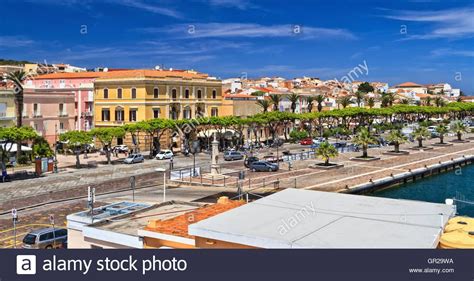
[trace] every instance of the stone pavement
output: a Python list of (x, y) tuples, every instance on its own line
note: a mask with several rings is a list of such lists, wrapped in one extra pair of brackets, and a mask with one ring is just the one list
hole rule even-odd
[[(106, 165), (95, 168), (85, 169), (75, 169), (55, 174), (49, 174), (43, 177), (2, 183), (0, 185), (0, 211), (4, 211), (14, 207), (18, 208), (35, 204), (47, 201), (86, 195), (87, 186), (97, 187), (96, 193), (99, 193), (123, 189), (129, 187), (129, 177), (135, 176), (137, 181), (136, 187), (146, 184), (150, 184), (156, 179), (161, 179), (155, 169), (158, 168), (169, 168), (169, 160), (158, 160), (152, 159), (144, 162), (130, 165), (122, 164)], [(192, 164), (192, 158), (179, 156), (174, 158), (174, 168), (187, 167)], [(207, 164), (209, 156), (205, 154), (196, 155), (196, 164)]]

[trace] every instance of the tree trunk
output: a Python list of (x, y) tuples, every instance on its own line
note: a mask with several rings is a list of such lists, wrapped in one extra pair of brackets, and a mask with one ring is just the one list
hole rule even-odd
[(325, 162), (325, 166), (329, 166), (329, 159), (330, 161), (329, 157), (326, 157)]
[(461, 132), (457, 132), (457, 137), (460, 142), (462, 139), (462, 133)]
[(80, 167), (80, 156), (79, 158), (80, 154), (80, 151), (77, 147), (76, 150), (76, 168), (79, 169)]
[(398, 153), (399, 152), (399, 148), (400, 144), (397, 142), (393, 145), (395, 145), (395, 152)]
[(368, 157), (367, 146), (364, 145), (362, 149), (363, 149), (363, 153), (362, 157), (365, 158), (367, 158)]
[[(17, 128), (23, 127), (22, 126), (22, 122), (23, 102), (23, 92), (22, 90), (15, 95), (17, 104), (16, 103), (17, 111)], [(19, 159), (21, 155), (21, 141), (17, 141), (16, 161), (18, 164)]]
[(421, 148), (423, 147), (422, 140), (422, 138), (418, 138), (418, 147)]
[(107, 145), (106, 152), (107, 162), (110, 166), (111, 162), (111, 152), (108, 146)]
[(440, 144), (444, 144), (444, 137), (441, 133), (440, 136)]

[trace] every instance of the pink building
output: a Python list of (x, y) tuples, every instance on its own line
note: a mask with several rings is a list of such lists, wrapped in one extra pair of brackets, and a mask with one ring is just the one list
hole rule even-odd
[(73, 92), (67, 90), (53, 89), (31, 89), (25, 88), (24, 95), (23, 124), (31, 126), (51, 144), (55, 143), (59, 134), (66, 131), (75, 129), (75, 97)]
[(67, 106), (67, 113), (69, 117), (74, 117), (72, 126), (68, 126), (66, 130), (83, 130), (87, 131), (91, 129), (93, 124), (93, 104), (94, 82), (95, 79), (101, 76), (102, 72), (79, 72), (75, 73), (55, 73), (38, 76), (33, 79), (27, 81), (25, 88), (30, 88), (45, 92), (56, 93), (56, 94), (63, 93), (61, 94), (70, 93), (74, 98), (74, 106), (72, 109)]

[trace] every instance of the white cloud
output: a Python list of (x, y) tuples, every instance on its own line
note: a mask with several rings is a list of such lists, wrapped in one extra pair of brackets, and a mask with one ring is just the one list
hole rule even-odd
[(464, 8), (433, 11), (389, 11), (390, 14), (382, 16), (386, 18), (405, 21), (430, 23), (434, 25), (430, 32), (423, 34), (414, 34), (412, 35), (409, 33), (406, 39), (425, 39), (448, 38), (462, 38), (474, 36), (474, 8), (470, 7)]
[(230, 8), (236, 8), (242, 10), (246, 10), (250, 8), (254, 8), (258, 7), (250, 2), (251, 1), (245, 0), (208, 0), (208, 3), (213, 6), (216, 6)]
[(108, 0), (109, 2), (114, 3), (125, 6), (141, 9), (153, 13), (164, 15), (175, 18), (180, 18), (184, 17), (180, 13), (173, 9), (164, 7), (146, 2), (141, 0)]
[(472, 50), (459, 50), (448, 48), (444, 48), (442, 49), (438, 49), (431, 51), (431, 54), (434, 56), (459, 56), (470, 57), (474, 57), (474, 51)]
[(92, 9), (91, 4), (104, 3), (118, 5), (140, 9), (152, 13), (159, 14), (179, 19), (183, 17), (178, 11), (172, 8), (157, 4), (155, 0), (155, 2), (146, 1), (142, 0), (101, 0), (97, 1), (87, 0), (24, 0), (22, 1), (38, 4), (60, 5), (73, 6), (80, 6), (88, 8), (89, 10)]
[(31, 45), (35, 42), (34, 41), (20, 36), (0, 36), (0, 46), (5, 48), (14, 47), (23, 47)]
[(338, 39), (356, 39), (355, 35), (344, 29), (328, 28), (324, 28), (305, 26), (297, 26), (289, 24), (285, 25), (264, 25), (252, 23), (193, 23), (189, 24), (181, 24), (159, 28), (143, 28), (138, 30), (150, 33), (165, 33), (176, 38), (221, 38), (226, 37), (230, 38), (235, 37), (260, 38), (277, 37), (291, 37), (305, 39), (325, 39), (329, 38)]

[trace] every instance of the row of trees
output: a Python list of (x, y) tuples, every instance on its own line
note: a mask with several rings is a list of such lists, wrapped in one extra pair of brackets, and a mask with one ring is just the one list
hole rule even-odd
[[(107, 154), (107, 158), (110, 164), (110, 149), (114, 139), (122, 138), (128, 134), (134, 139), (135, 149), (139, 146), (140, 136), (146, 136), (151, 140), (160, 140), (162, 135), (168, 132), (172, 136), (179, 136), (187, 148), (190, 141), (196, 139), (199, 133), (210, 139), (209, 131), (213, 130), (217, 132), (217, 136), (220, 141), (224, 132), (230, 129), (235, 131), (239, 137), (236, 144), (238, 146), (243, 145), (243, 137), (245, 133), (257, 141), (260, 141), (259, 130), (265, 132), (267, 139), (276, 139), (278, 132), (283, 132), (285, 139), (288, 140), (287, 131), (294, 129), (307, 131), (311, 138), (315, 133), (323, 137), (324, 127), (338, 128), (338, 131), (354, 132), (360, 127), (375, 127), (381, 120), (388, 124), (401, 124), (405, 122), (423, 121), (433, 117), (445, 118), (450, 120), (461, 119), (467, 116), (472, 116), (474, 112), (474, 103), (451, 103), (445, 107), (397, 105), (391, 107), (374, 109), (362, 108), (350, 108), (328, 111), (321, 111), (298, 114), (289, 112), (272, 111), (258, 114), (244, 118), (234, 116), (214, 117), (204, 117), (196, 119), (183, 120), (153, 119), (113, 128), (95, 128), (89, 132), (77, 131), (70, 131), (61, 135), (59, 139), (78, 149), (92, 142), (94, 138), (100, 142)], [(150, 152), (160, 150), (160, 141), (150, 141)]]
[[(380, 102), (381, 107), (384, 108), (391, 107), (397, 102), (404, 105), (415, 104), (421, 106), (432, 106), (441, 107), (446, 105), (445, 99), (439, 95), (433, 98), (429, 96), (420, 101), (414, 102), (408, 98), (397, 98), (396, 94), (391, 92), (381, 93), (378, 94), (378, 98), (371, 96), (367, 96), (367, 94), (374, 91), (373, 87), (368, 83), (366, 82), (361, 84), (356, 92), (352, 95), (342, 96), (336, 100), (338, 108), (346, 108), (350, 105), (355, 103), (358, 107), (362, 107), (363, 104), (370, 109), (374, 108), (376, 102)], [(323, 94), (306, 96), (290, 93), (286, 95), (276, 94), (269, 95), (269, 99), (258, 100), (257, 103), (262, 109), (264, 113), (271, 110), (278, 111), (282, 101), (285, 97), (290, 103), (291, 112), (295, 112), (299, 101), (304, 100), (306, 101), (306, 112), (312, 112), (316, 103), (318, 112), (321, 112), (323, 108), (323, 103), (326, 98)], [(460, 98), (457, 102), (461, 102)]]
[[(458, 141), (462, 141), (462, 135), (468, 131), (468, 127), (461, 121), (459, 120), (452, 123), (450, 127), (449, 127), (442, 123), (436, 126), (436, 131), (440, 139), (439, 144), (444, 145), (444, 136), (449, 132), (455, 133)], [(368, 151), (369, 144), (377, 144), (378, 140), (374, 137), (366, 127), (361, 127), (351, 141), (362, 148), (362, 154), (361, 158), (369, 158)], [(401, 128), (395, 127), (390, 132), (386, 140), (394, 145), (394, 153), (400, 153), (400, 146), (408, 141), (408, 137), (402, 133)], [(316, 155), (324, 160), (324, 165), (329, 165), (329, 159), (338, 155), (337, 149), (332, 145), (325, 141), (316, 150)], [(423, 144), (423, 140), (431, 136), (431, 133), (424, 122), (411, 133), (412, 137), (418, 141), (418, 148), (424, 148)]]
[[(118, 138), (122, 138), (128, 134), (135, 140), (135, 149), (139, 144), (140, 136), (148, 136), (151, 153), (160, 149), (160, 140), (162, 135), (168, 132), (172, 136), (181, 137), (185, 146), (189, 146), (190, 140), (195, 139), (200, 132), (209, 139), (210, 128), (218, 132), (217, 137), (221, 140), (224, 132), (230, 129), (234, 130), (239, 137), (235, 145), (239, 146), (243, 144), (243, 138), (245, 131), (251, 137), (253, 133), (255, 141), (260, 141), (258, 131), (263, 130), (265, 137), (275, 139), (278, 133), (283, 131), (285, 139), (288, 140), (287, 131), (293, 128), (307, 131), (310, 137), (316, 134), (323, 136), (324, 127), (341, 128), (346, 131), (352, 129), (354, 133), (358, 127), (378, 127), (381, 120), (387, 124), (421, 121), (434, 117), (443, 118), (451, 120), (462, 119), (467, 116), (472, 116), (474, 112), (474, 103), (453, 102), (442, 107), (426, 106), (395, 105), (387, 108), (363, 108), (353, 107), (328, 111), (320, 111), (320, 104), (318, 99), (317, 111), (298, 114), (298, 113), (274, 111), (261, 113), (244, 118), (234, 116), (216, 117), (204, 117), (196, 119), (184, 120), (153, 119), (113, 128), (95, 128), (89, 132), (79, 131), (70, 131), (60, 135), (60, 140), (66, 143), (76, 151), (77, 163), (79, 167), (79, 151), (86, 145), (92, 143), (94, 139), (101, 143), (110, 164), (112, 142)], [(35, 139), (37, 136), (33, 129), (17, 126), (17, 132), (12, 128), (3, 128), (0, 139), (7, 140), (15, 140), (20, 147), (22, 142)], [(1, 153), (5, 154), (4, 148)]]

